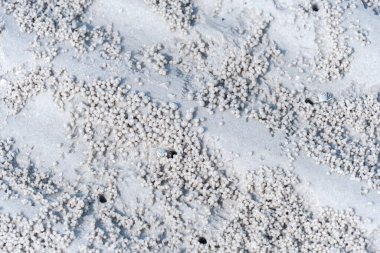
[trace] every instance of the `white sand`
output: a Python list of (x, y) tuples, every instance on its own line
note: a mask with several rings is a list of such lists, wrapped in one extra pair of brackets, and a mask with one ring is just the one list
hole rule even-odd
[(225, 0), (205, 1), (196, 0), (122, 1), (74, 0), (56, 1), (4, 0), (0, 9), (0, 121), (0, 252), (376, 252), (380, 250), (380, 200), (379, 139), (380, 105), (378, 101), (380, 40), (379, 20), (380, 2), (375, 0), (317, 1), (300, 0), (248, 1)]

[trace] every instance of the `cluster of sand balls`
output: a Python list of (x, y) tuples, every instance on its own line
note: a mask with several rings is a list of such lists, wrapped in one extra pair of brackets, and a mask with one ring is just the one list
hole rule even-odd
[(242, 195), (238, 200), (238, 204), (220, 237), (221, 252), (227, 251), (240, 252), (322, 252), (334, 250), (346, 252), (366, 252), (367, 241), (355, 228), (360, 220), (349, 210), (339, 212), (327, 207), (318, 217), (314, 217), (312, 213), (305, 207), (303, 199), (296, 193), (294, 187), (299, 180), (292, 174), (283, 169), (263, 167), (255, 171), (247, 176), (246, 195)]
[[(261, 168), (246, 176), (245, 182), (238, 182), (234, 176), (229, 174), (221, 154), (208, 148), (203, 141), (202, 120), (194, 117), (194, 109), (183, 115), (177, 104), (156, 101), (142, 92), (134, 91), (119, 78), (88, 83), (79, 81), (65, 73), (53, 73), (51, 69), (39, 69), (13, 85), (3, 101), (16, 113), (24, 107), (27, 100), (47, 88), (53, 89), (54, 100), (61, 109), (70, 108), (71, 120), (66, 126), (68, 139), (74, 143), (84, 141), (88, 146), (87, 160), (83, 164), (83, 168), (90, 168), (90, 175), (80, 190), (62, 179), (53, 179), (49, 173), (39, 172), (35, 166), (18, 166), (12, 140), (0, 141), (0, 185), (7, 199), (28, 197), (27, 203), (40, 210), (37, 216), (28, 219), (25, 215), (0, 214), (0, 245), (7, 252), (49, 251), (61, 252), (66, 250), (76, 238), (77, 230), (83, 243), (80, 252), (126, 252), (230, 252), (328, 252), (333, 251), (366, 252), (367, 241), (358, 226), (359, 220), (351, 211), (339, 212), (328, 208), (316, 217), (307, 209), (302, 199), (294, 190), (298, 181), (294, 175), (281, 168)], [(265, 34), (269, 21), (263, 21), (248, 38), (242, 40), (242, 50), (231, 50), (221, 65), (216, 67), (207, 61), (210, 44), (201, 39), (192, 44), (179, 47), (183, 55), (200, 62), (214, 78), (197, 94), (201, 104), (209, 109), (231, 110), (238, 116), (243, 112), (267, 125), (270, 130), (283, 130), (290, 136), (301, 137), (295, 149), (303, 149), (320, 162), (327, 163), (337, 171), (370, 181), (372, 187), (377, 187), (379, 176), (376, 169), (379, 146), (371, 140), (377, 139), (377, 119), (378, 101), (372, 98), (363, 98), (359, 101), (332, 102), (319, 104), (305, 98), (304, 94), (291, 91), (280, 85), (272, 87), (263, 85), (260, 80), (268, 71), (270, 61), (281, 53)], [(36, 2), (26, 1), (4, 1), (9, 12), (13, 12), (23, 30), (48, 37), (54, 32), (62, 40), (68, 40), (82, 52), (90, 39), (93, 49), (103, 44), (102, 56), (112, 61), (120, 54), (120, 36), (111, 29), (97, 28), (89, 31), (79, 25), (80, 17), (91, 2), (83, 0), (55, 3), (60, 11), (52, 14), (47, 1)], [(138, 172), (137, 180), (152, 193), (149, 204), (130, 208), (121, 203), (119, 173), (116, 163), (121, 155), (132, 150), (138, 150), (142, 145), (145, 150), (154, 150), (152, 158), (142, 158), (133, 169)], [(188, 29), (195, 20), (194, 7), (191, 1), (160, 1), (146, 1), (169, 22), (171, 29)], [(160, 74), (166, 74), (166, 60), (157, 47), (149, 55)], [(187, 216), (189, 212), (197, 214), (197, 206), (208, 210), (204, 219), (210, 222), (202, 228)], [(342, 125), (348, 125), (365, 134), (359, 142), (351, 141), (350, 132)], [(31, 24), (37, 12), (43, 14), (36, 24)], [(52, 76), (57, 78), (49, 86), (46, 82)], [(370, 110), (366, 117), (362, 117), (362, 110)], [(62, 20), (59, 24), (50, 24), (52, 20)], [(102, 183), (94, 185), (95, 178)], [(219, 213), (223, 214), (221, 218), (214, 217)], [(81, 232), (84, 227), (91, 231)]]
[[(266, 18), (260, 25), (256, 25), (253, 34), (243, 39), (241, 48), (232, 48), (233, 53), (223, 61), (219, 71), (213, 69), (211, 62), (215, 60), (212, 54), (215, 46), (203, 38), (180, 45), (179, 50), (182, 60), (176, 67), (187, 70), (185, 60), (195, 63), (203, 62), (204, 71), (187, 71), (200, 79), (206, 77), (206, 84), (193, 94), (189, 93), (188, 98), (192, 99), (196, 98), (201, 106), (208, 108), (212, 113), (215, 108), (221, 111), (228, 110), (238, 117), (243, 115), (248, 119), (257, 120), (265, 124), (272, 133), (278, 130), (282, 131), (292, 138), (295, 146), (291, 152), (297, 155), (301, 149), (320, 163), (327, 164), (336, 172), (367, 183), (371, 188), (378, 189), (379, 176), (376, 170), (378, 149), (377, 138), (373, 133), (377, 131), (374, 125), (377, 121), (375, 116), (363, 121), (370, 115), (375, 115), (379, 104), (375, 98), (363, 97), (352, 102), (351, 107), (354, 103), (360, 108), (367, 108), (372, 112), (363, 117), (363, 109), (356, 115), (353, 110), (349, 111), (339, 108), (338, 103), (327, 94), (310, 99), (305, 91), (299, 91), (291, 90), (279, 84), (264, 81), (270, 61), (280, 55), (279, 51), (265, 33), (271, 18)], [(327, 27), (330, 32), (329, 36), (337, 49), (344, 31), (340, 25), (344, 6), (323, 3), (320, 7), (327, 17)], [(361, 122), (362, 126), (358, 129), (363, 137), (359, 138), (346, 124), (350, 122)], [(328, 72), (343, 75), (346, 70), (331, 71), (331, 67), (327, 67)], [(198, 44), (205, 49), (198, 50)], [(332, 57), (334, 61), (338, 59), (336, 55)], [(328, 78), (333, 77), (329, 73)], [(213, 45), (212, 50), (208, 47)], [(344, 112), (344, 117), (340, 115)]]
[[(129, 91), (128, 87), (124, 87), (118, 79), (107, 81), (97, 81), (91, 85), (76, 82), (75, 79), (68, 79), (62, 86), (61, 90), (56, 92), (57, 101), (67, 101), (71, 96), (80, 95), (83, 102), (72, 114), (72, 120), (68, 129), (72, 129), (71, 137), (83, 136), (89, 144), (89, 162), (97, 157), (101, 159), (109, 153), (113, 160), (117, 155), (116, 149), (120, 152), (129, 147), (136, 147), (145, 141), (156, 148), (165, 148), (164, 156), (157, 155), (157, 159), (151, 159), (149, 163), (139, 167), (142, 182), (156, 193), (160, 192), (168, 206), (183, 202), (193, 203), (197, 202), (212, 208), (218, 208), (225, 200), (236, 200), (237, 196), (235, 180), (229, 177), (218, 169), (223, 166), (222, 157), (210, 155), (202, 146), (197, 129), (198, 123), (189, 116), (183, 119), (176, 105), (172, 104), (159, 104), (152, 102), (150, 98), (143, 94)], [(261, 237), (261, 243), (268, 243), (268, 237)], [(269, 243), (267, 247), (274, 247), (274, 243)], [(273, 180), (273, 175), (265, 179), (266, 180)], [(290, 186), (295, 182), (289, 181)], [(237, 215), (244, 212), (238, 211)]]
[[(7, 14), (13, 14), (19, 27), (22, 32), (34, 33), (39, 37), (49, 38), (60, 41), (70, 40), (74, 43), (77, 37), (85, 36), (84, 28), (79, 29), (80, 23), (83, 23), (82, 17), (88, 7), (92, 4), (92, 0), (88, 0), (80, 1), (76, 0), (64, 1), (56, 1), (52, 3), (48, 1), (14, 0), (3, 1), (3, 3)], [(75, 44), (79, 50), (84, 45), (79, 45)]]
[[(320, 220), (314, 220), (294, 190), (296, 179), (279, 168), (258, 170), (254, 175), (249, 176), (246, 184), (248, 190), (240, 189), (235, 178), (224, 171), (223, 156), (204, 146), (199, 118), (194, 119), (189, 111), (184, 118), (177, 105), (172, 103), (159, 103), (142, 93), (133, 91), (118, 78), (107, 81), (97, 80), (90, 84), (67, 77), (66, 81), (57, 83), (58, 87), (54, 87), (56, 100), (60, 106), (71, 102), (71, 121), (68, 125), (69, 137), (72, 141), (83, 140), (88, 143), (89, 149), (86, 166), (92, 167), (92, 177), (102, 179), (103, 184), (109, 179), (108, 183), (101, 187), (89, 185), (83, 190), (72, 187), (63, 180), (48, 184), (52, 189), (42, 184), (49, 181), (42, 177), (32, 177), (33, 181), (20, 181), (10, 186), (27, 187), (22, 193), (30, 195), (36, 192), (36, 198), (50, 211), (37, 222), (44, 224), (64, 223), (66, 229), (64, 234), (58, 234), (54, 229), (45, 231), (48, 235), (37, 233), (31, 242), (42, 240), (41, 237), (57, 234), (55, 246), (45, 245), (40, 247), (55, 251), (68, 246), (74, 239), (73, 230), (80, 228), (80, 220), (88, 216), (92, 223), (93, 230), (86, 237), (86, 244), (82, 251), (108, 248), (116, 253), (128, 249), (136, 251), (178, 251), (183, 249), (202, 252), (227, 251), (232, 248), (246, 250), (260, 249), (275, 250), (329, 250), (337, 247), (343, 250), (362, 251), (366, 246), (366, 241), (356, 225), (357, 219), (353, 214), (343, 214), (332, 211), (326, 212)], [(146, 161), (142, 159), (135, 169), (139, 172), (140, 182), (151, 190), (153, 195), (152, 203), (158, 202), (164, 212), (158, 214), (146, 207), (121, 211), (114, 205), (120, 194), (118, 190), (118, 174), (116, 168), (111, 166), (96, 168), (104, 160), (117, 160), (119, 155), (142, 145), (148, 145), (157, 151), (155, 156)], [(213, 219), (212, 213), (218, 210), (222, 213), (226, 202), (234, 203), (232, 216), (226, 216), (219, 224), (220, 228), (212, 235), (204, 235), (205, 231), (197, 228), (196, 223), (186, 221), (183, 206), (202, 206), (209, 210), (208, 218)], [(15, 155), (6, 151), (11, 149), (5, 145), (3, 149), (4, 156), (10, 159), (6, 164), (12, 164)], [(11, 182), (20, 176), (11, 169), (6, 181)], [(49, 202), (48, 195), (54, 193), (59, 195), (57, 201)], [(13, 219), (5, 219), (4, 227), (13, 226)], [(251, 231), (245, 234), (238, 234), (241, 228)], [(27, 238), (36, 233), (26, 233), (20, 240)], [(63, 219), (55, 216), (55, 212), (61, 212)], [(26, 218), (26, 227), (34, 229)], [(16, 246), (10, 244), (8, 249), (13, 250)], [(45, 193), (40, 193), (42, 189), (47, 189)], [(332, 237), (329, 231), (335, 231)], [(95, 208), (93, 212), (85, 211)], [(158, 235), (155, 229), (161, 231)], [(38, 249), (39, 246), (29, 246)], [(196, 209), (189, 210), (196, 213)]]
[[(214, 42), (208, 41), (200, 35), (196, 40), (185, 43), (178, 43), (177, 48), (181, 57), (175, 61), (176, 66), (182, 71), (203, 80), (207, 80), (201, 88), (192, 94), (190, 91), (187, 97), (191, 100), (195, 99), (199, 101), (200, 106), (207, 108), (211, 113), (217, 109), (221, 111), (230, 111), (239, 118), (244, 112), (248, 118), (252, 118), (267, 123), (269, 129), (280, 129), (288, 131), (296, 117), (293, 113), (287, 113), (291, 110), (292, 102), (286, 102), (291, 91), (279, 85), (272, 89), (264, 80), (270, 65), (280, 59), (281, 53), (274, 41), (270, 40), (266, 32), (272, 18), (263, 16), (261, 21), (254, 25), (251, 32), (241, 37), (239, 41), (239, 46), (227, 49), (227, 56), (222, 59), (217, 58), (212, 53), (218, 50)], [(300, 102), (298, 97), (295, 102)], [(188, 67), (196, 65), (196, 68)], [(221, 64), (214, 64), (216, 62)]]
[(168, 57), (162, 52), (164, 48), (165, 47), (161, 44), (156, 44), (146, 49), (144, 53), (144, 57), (146, 61), (152, 65), (153, 70), (160, 74), (161, 75), (166, 76), (168, 72), (168, 68), (169, 62)]
[[(191, 73), (195, 65), (196, 69), (203, 71), (206, 68), (207, 64), (208, 52), (210, 48), (209, 42), (202, 38), (201, 34), (197, 34), (197, 38), (185, 43), (180, 41), (176, 46), (178, 51), (181, 56), (174, 60), (174, 64), (178, 65), (181, 71), (187, 73)], [(191, 59), (191, 61), (186, 61), (187, 57)]]
[[(87, 10), (91, 5), (93, 1), (91, 0), (49, 1), (15, 0), (7, 0), (2, 2), (6, 10), (6, 14), (13, 15), (21, 32), (34, 33), (36, 37), (33, 47), (36, 48), (36, 56), (45, 58), (50, 61), (59, 53), (59, 49), (51, 50), (57, 47), (57, 43), (67, 41), (79, 52), (83, 53), (90, 50), (101, 49), (101, 56), (107, 59), (116, 59), (121, 51), (121, 38), (118, 32), (114, 31), (111, 27), (104, 28), (104, 27), (89, 25), (84, 16)], [(48, 44), (44, 50), (38, 48), (43, 46), (44, 39), (48, 39)]]
[[(181, 123), (181, 117), (175, 105), (161, 105), (159, 109), (145, 97), (147, 103), (141, 104), (144, 99), (143, 94), (137, 95), (132, 93), (133, 100), (127, 103), (129, 106), (138, 110), (147, 107), (146, 113), (153, 117), (148, 117), (140, 113), (127, 112), (123, 113), (119, 111), (120, 115), (128, 115), (125, 120), (130, 123), (125, 123), (130, 131), (134, 132), (139, 128), (141, 138), (134, 143), (128, 143), (127, 146), (133, 146), (138, 145), (143, 141), (148, 140), (150, 144), (156, 145), (163, 144), (172, 146), (162, 156), (158, 154), (158, 161), (154, 159), (149, 164), (141, 167), (141, 176), (146, 185), (150, 186), (155, 192), (159, 191), (165, 198), (168, 203), (176, 203), (177, 200), (183, 201), (200, 200), (201, 203), (214, 206), (223, 202), (223, 199), (235, 199), (235, 195), (224, 191), (230, 189), (234, 191), (234, 187), (228, 186), (233, 183), (225, 177), (221, 177), (218, 172), (207, 167), (203, 170), (203, 166), (214, 163), (218, 162), (217, 157), (213, 158), (200, 150), (200, 142), (196, 135), (191, 137), (194, 133), (186, 125), (183, 120)], [(102, 89), (98, 90), (92, 94), (104, 94), (104, 90), (108, 86), (109, 91), (116, 98), (106, 97), (103, 99), (94, 99), (97, 101), (120, 101), (117, 91), (118, 81), (110, 82), (106, 82), (98, 81), (98, 86), (104, 85)], [(154, 129), (159, 126), (165, 128), (165, 125), (158, 123), (162, 116), (168, 117), (164, 136), (154, 135), (155, 130), (150, 134), (149, 129)], [(94, 111), (94, 115), (99, 115), (102, 110), (103, 114), (115, 107), (104, 104), (98, 111)], [(96, 146), (97, 150), (104, 152), (109, 149), (105, 142), (99, 142), (100, 145)], [(209, 174), (212, 181), (198, 181), (197, 176), (206, 174)], [(96, 118), (100, 122), (108, 122), (113, 125), (123, 125), (115, 121)], [(118, 140), (125, 141), (122, 133), (116, 134)], [(144, 130), (138, 126), (149, 125), (148, 130), (144, 135)], [(221, 193), (222, 197), (218, 197), (218, 187), (225, 189)], [(183, 190), (192, 192), (192, 194), (184, 194)], [(192, 140), (197, 140), (188, 142), (186, 137)], [(130, 114), (133, 121), (128, 120)], [(99, 136), (98, 132), (93, 136)], [(178, 122), (172, 121), (177, 118)], [(135, 124), (138, 128), (135, 130)], [(111, 147), (112, 150), (117, 147)], [(184, 126), (185, 132), (182, 131)], [(93, 123), (87, 125), (95, 125)], [(113, 118), (111, 113), (110, 117)]]
[(380, 129), (378, 129), (378, 112), (380, 108), (380, 104), (376, 97), (371, 95), (340, 101), (333, 99), (323, 100), (310, 99), (302, 92), (292, 91), (280, 85), (262, 88), (248, 112), (248, 117), (259, 121), (265, 124), (271, 132), (282, 131), (290, 137), (294, 146), (290, 151), (297, 155), (301, 150), (321, 164), (328, 164), (332, 171), (345, 175), (350, 175), (353, 179), (366, 182), (371, 189), (379, 189), (379, 173), (376, 169), (379, 162), (379, 150), (378, 137)]
[[(51, 173), (44, 172), (33, 164), (22, 166), (18, 164), (18, 157), (19, 153), (13, 146), (14, 140), (0, 140), (0, 169), (1, 196), (4, 192), (12, 197), (2, 199), (22, 199), (26, 205), (22, 212), (27, 214), (2, 212), (0, 216), (0, 243), (2, 252), (65, 252), (69, 250), (74, 250), (71, 245), (74, 240), (84, 240), (79, 243), (85, 247), (77, 247), (82, 252), (98, 252), (107, 248), (113, 252), (123, 252), (127, 249), (147, 251), (150, 247), (144, 247), (150, 239), (139, 239), (145, 234), (148, 227), (164, 224), (163, 219), (156, 218), (148, 209), (141, 207), (136, 210), (132, 209), (126, 214), (122, 215), (116, 207), (106, 203), (112, 203), (117, 196), (117, 174), (114, 170), (102, 175), (102, 183), (105, 187), (95, 184), (93, 180), (91, 185), (83, 185), (79, 188), (70, 184), (63, 177), (56, 177)], [(89, 230), (90, 226), (83, 224), (84, 218), (94, 225), (93, 230)], [(151, 243), (159, 248), (155, 242), (159, 237)], [(77, 231), (81, 230), (79, 239)], [(124, 235), (127, 229), (128, 236)], [(33, 213), (28, 213), (29, 209)]]
[[(108, 184), (100, 188), (96, 186), (89, 192), (82, 191), (70, 186), (63, 180), (47, 181), (45, 175), (28, 173), (16, 184), (10, 185), (8, 191), (19, 192), (21, 196), (31, 196), (35, 193), (34, 201), (44, 206), (36, 217), (30, 219), (23, 215), (1, 214), (0, 240), (7, 252), (13, 251), (46, 250), (53, 252), (60, 252), (69, 247), (75, 238), (73, 229), (81, 229), (80, 220), (84, 218), (90, 220), (85, 240), (80, 248), (82, 252), (97, 252), (95, 250), (110, 250), (114, 252), (122, 252), (128, 250), (143, 252), (152, 251), (173, 251), (186, 250), (204, 252), (249, 251), (297, 251), (302, 252), (340, 250), (347, 252), (365, 252), (367, 243), (358, 227), (359, 219), (350, 211), (337, 212), (329, 208), (323, 210), (322, 214), (316, 217), (306, 208), (301, 197), (296, 194), (294, 187), (298, 182), (295, 176), (284, 169), (263, 167), (246, 176), (246, 182), (243, 189), (239, 191), (237, 199), (226, 199), (235, 203), (231, 214), (219, 221), (220, 228), (207, 236), (192, 223), (188, 223), (184, 217), (184, 213), (173, 204), (165, 201), (161, 205), (162, 211), (157, 211), (153, 208), (144, 207), (120, 209), (111, 204), (118, 198), (118, 174), (111, 171), (102, 176), (103, 182), (108, 181)], [(8, 175), (2, 174), (1, 182), (8, 182), (20, 177), (19, 168), (12, 168), (17, 155), (12, 148), (13, 142), (9, 140), (0, 142), (0, 153), (9, 160), (2, 162), (1, 167)], [(30, 180), (35, 178), (43, 178), (32, 188)], [(47, 188), (45, 184), (49, 184), (53, 191), (42, 193), (41, 189)], [(58, 232), (58, 224), (64, 224), (64, 233)], [(182, 173), (173, 171), (179, 177), (187, 178)], [(96, 212), (89, 212), (91, 204)], [(100, 202), (94, 205), (93, 200)], [(208, 207), (212, 204), (203, 203)], [(53, 197), (58, 193), (60, 197)], [(160, 199), (159, 195), (155, 198)]]
[(294, 134), (298, 128), (298, 120), (299, 116), (297, 113), (298, 107), (305, 107), (308, 105), (304, 102), (305, 98), (300, 92), (291, 91), (282, 85), (280, 84), (276, 84), (271, 87), (264, 85), (256, 90), (255, 97), (249, 101), (252, 101), (247, 111), (247, 118), (256, 120), (265, 124), (270, 132), (273, 133), (279, 129), (288, 135)]
[[(350, 8), (351, 5), (346, 6), (337, 2), (333, 4), (327, 1), (323, 1), (319, 7), (320, 10), (317, 15), (321, 15), (320, 21), (323, 25), (323, 33), (327, 35), (329, 41), (323, 41), (323, 38), (318, 40), (319, 46), (319, 51), (316, 57), (316, 66), (319, 74), (322, 79), (329, 80), (342, 79), (344, 75), (348, 72), (351, 64), (350, 56), (353, 54), (353, 50), (347, 43), (345, 37), (346, 28), (342, 24), (344, 15), (346, 8)], [(325, 45), (330, 45), (328, 52), (323, 49), (327, 46)]]
[[(0, 152), (1, 156), (0, 171), (0, 180), (1, 188), (6, 194), (5, 199), (23, 199), (27, 205), (26, 209), (39, 209), (38, 213), (30, 218), (22, 213), (1, 213), (0, 218), (1, 222), (0, 227), (0, 243), (2, 252), (21, 252), (44, 251), (48, 249), (52, 252), (61, 252), (66, 249), (75, 237), (73, 229), (78, 223), (85, 209), (84, 200), (75, 197), (75, 192), (68, 193), (63, 190), (70, 191), (70, 186), (65, 184), (58, 180), (56, 181), (49, 173), (40, 171), (32, 164), (25, 166), (20, 166), (16, 160), (18, 153), (13, 147), (14, 141), (10, 139), (0, 141)], [(58, 193), (59, 197), (55, 197)]]
[(45, 67), (36, 67), (35, 69), (29, 72), (22, 78), (13, 82), (9, 81), (5, 82), (5, 87), (1, 88), (6, 90), (6, 94), (3, 100), (4, 102), (11, 111), (10, 112), (11, 114), (15, 114), (21, 110), (25, 106), (27, 101), (31, 98), (37, 95), (41, 92), (45, 91), (48, 85), (49, 81), (54, 82), (52, 79), (53, 75), (51, 68)]
[(380, 190), (380, 172), (376, 169), (379, 163), (380, 146), (378, 142), (380, 131), (378, 120), (378, 113), (380, 109), (380, 104), (375, 96), (365, 96), (354, 99), (348, 99), (341, 101), (332, 101), (329, 103), (318, 104), (309, 108), (304, 114), (301, 114), (308, 123), (308, 126), (301, 130), (298, 134), (300, 141), (299, 146), (304, 147), (307, 154), (315, 159), (320, 163), (328, 164), (333, 170), (341, 174), (350, 175), (355, 179), (367, 182), (370, 188)]
[(202, 152), (193, 148), (193, 150), (188, 150), (192, 153), (187, 153), (171, 158), (165, 157), (158, 160), (150, 162), (146, 167), (141, 170), (141, 176), (145, 183), (144, 185), (149, 187), (157, 192), (161, 192), (169, 203), (184, 202), (199, 202), (212, 207), (218, 206), (227, 199), (232, 199), (236, 198), (236, 187), (233, 183), (234, 179), (228, 177), (219, 169), (220, 163), (216, 157), (209, 155), (206, 151)]
[[(156, 190), (160, 190), (167, 197), (169, 202), (190, 199), (194, 199), (217, 206), (223, 199), (230, 198), (234, 195), (234, 187), (228, 187), (232, 184), (226, 177), (224, 172), (220, 170), (222, 163), (216, 155), (209, 155), (206, 149), (202, 148), (200, 136), (203, 129), (199, 124), (199, 119), (195, 119), (190, 115), (186, 117), (182, 117), (176, 104), (156, 103), (143, 93), (138, 93), (131, 91), (117, 79), (106, 81), (98, 80), (91, 85), (83, 84), (76, 86), (74, 81), (67, 82), (62, 90), (56, 92), (56, 100), (62, 107), (62, 101), (78, 94), (82, 102), (72, 114), (72, 118), (67, 127), (70, 138), (83, 137), (89, 144), (88, 163), (93, 163), (97, 158), (101, 159), (105, 156), (115, 159), (128, 148), (133, 148), (143, 143), (149, 144), (152, 148), (163, 149), (163, 154), (151, 159), (150, 163), (141, 169), (141, 176), (146, 184)], [(185, 174), (189, 178), (182, 178)]]
[(256, 102), (249, 111), (248, 116), (265, 124), (272, 132), (279, 130), (287, 134), (292, 140), (294, 146), (290, 151), (295, 154), (302, 150), (319, 163), (329, 165), (332, 171), (345, 175), (350, 175), (353, 179), (366, 182), (370, 188), (379, 190), (379, 173), (376, 169), (379, 163), (379, 150), (378, 137), (380, 129), (378, 129), (378, 112), (380, 108), (380, 104), (375, 96), (367, 96), (339, 101), (332, 99), (323, 102), (313, 101), (303, 93), (289, 90), (280, 85), (260, 91)]
[(350, 26), (349, 24), (349, 29), (352, 30), (353, 35), (354, 39), (355, 39), (360, 42), (363, 46), (367, 46), (371, 44), (370, 35), (370, 31), (363, 26), (360, 21), (361, 20), (356, 20), (353, 22), (351, 22)]
[[(217, 105), (221, 111), (228, 110), (238, 116), (245, 114), (247, 118), (257, 120), (265, 124), (272, 133), (279, 129), (289, 136), (295, 137), (296, 146), (292, 152), (297, 153), (302, 149), (319, 163), (328, 164), (332, 170), (341, 174), (348, 175), (357, 180), (367, 182), (370, 188), (379, 189), (379, 176), (376, 170), (378, 153), (379, 148), (377, 142), (376, 111), (380, 104), (374, 97), (368, 96), (351, 101), (340, 102), (322, 95), (315, 99), (308, 98), (305, 91), (292, 91), (282, 85), (267, 84), (264, 82), (256, 83), (257, 78), (265, 74), (265, 68), (258, 72), (254, 69), (246, 72), (240, 70), (241, 66), (248, 65), (235, 56), (228, 59), (223, 66), (224, 71), (220, 75), (223, 82), (209, 81), (198, 94), (200, 105), (213, 110)], [(358, 132), (362, 135), (359, 139), (354, 131)], [(256, 67), (260, 65), (255, 62), (251, 65)], [(367, 109), (370, 113), (363, 114)], [(351, 107), (361, 109), (347, 109)]]
[(59, 47), (57, 47), (53, 41), (50, 41), (44, 42), (35, 37), (35, 38), (31, 45), (34, 58), (37, 59), (42, 59), (46, 61), (46, 62), (50, 62), (58, 55), (60, 51)]
[(234, 48), (227, 50), (227, 57), (221, 61), (221, 65), (215, 68), (208, 64), (208, 68), (213, 78), (206, 83), (197, 94), (200, 105), (205, 107), (212, 111), (216, 109), (222, 111), (231, 110), (234, 115), (239, 116), (241, 112), (246, 108), (250, 97), (254, 96), (260, 83), (261, 78), (265, 76), (268, 71), (271, 60), (279, 56), (280, 52), (276, 47), (275, 43), (269, 39), (265, 32), (270, 21), (265, 20), (255, 29), (253, 34), (242, 40), (242, 48)]
[(109, 60), (114, 60), (120, 57), (120, 54), (122, 50), (121, 42), (122, 44), (122, 39), (119, 32), (114, 30), (112, 26), (109, 26), (105, 28), (100, 26), (96, 26), (89, 34), (89, 41), (91, 41), (89, 48), (90, 52), (94, 50), (98, 47), (100, 47), (102, 57)]
[(145, 0), (145, 3), (152, 7), (154, 11), (161, 15), (167, 22), (171, 31), (180, 30), (185, 32), (192, 26), (197, 18), (195, 11), (195, 7), (192, 0)]

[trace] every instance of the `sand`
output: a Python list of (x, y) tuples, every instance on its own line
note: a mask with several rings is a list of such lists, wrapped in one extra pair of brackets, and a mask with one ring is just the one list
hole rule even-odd
[(380, 3), (375, 0), (317, 1), (301, 0), (283, 1), (191, 0), (125, 1), (71, 0), (59, 1), (2, 0), (0, 10), (0, 252), (380, 252), (380, 210), (379, 77), (380, 33), (378, 23)]

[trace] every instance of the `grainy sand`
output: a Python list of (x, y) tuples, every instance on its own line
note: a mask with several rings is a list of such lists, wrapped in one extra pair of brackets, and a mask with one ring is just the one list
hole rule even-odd
[(213, 0), (109, 0), (2, 0), (0, 11), (0, 252), (308, 252), (380, 252), (380, 82), (380, 2), (376, 0), (272, 0)]

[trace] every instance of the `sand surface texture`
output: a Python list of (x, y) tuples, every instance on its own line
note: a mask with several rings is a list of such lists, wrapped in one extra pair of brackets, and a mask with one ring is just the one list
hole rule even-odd
[(91, 252), (213, 252), (285, 253), (306, 252), (380, 252), (380, 0), (5, 0), (0, 0), (0, 252), (24, 253)]

